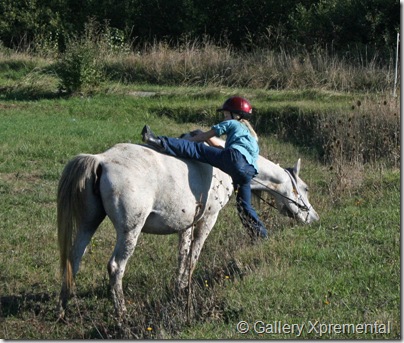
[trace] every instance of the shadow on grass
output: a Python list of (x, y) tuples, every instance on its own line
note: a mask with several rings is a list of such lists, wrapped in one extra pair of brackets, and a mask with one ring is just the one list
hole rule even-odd
[(250, 265), (246, 270), (245, 266), (241, 266), (237, 261), (231, 260), (226, 264), (210, 270), (202, 270), (194, 276), (191, 286), (192, 290), (189, 295), (188, 289), (179, 291), (174, 288), (167, 285), (162, 295), (154, 300), (141, 300), (128, 306), (128, 327), (131, 334), (129, 338), (146, 339), (172, 339), (179, 335), (184, 329), (195, 322), (201, 323), (212, 318), (221, 318), (226, 322), (233, 320), (235, 316), (239, 316), (241, 310), (232, 308), (227, 305), (226, 300), (222, 298), (220, 288), (225, 287), (226, 283), (241, 279), (255, 267)]
[(184, 329), (194, 322), (202, 322), (213, 318), (222, 318), (226, 322), (233, 320), (235, 316), (239, 316), (242, 310), (229, 307), (219, 291), (227, 283), (242, 278), (255, 267), (250, 265), (247, 269), (232, 260), (212, 270), (202, 270), (194, 276), (192, 283), (192, 293), (188, 295), (188, 290), (179, 291), (172, 285), (164, 285), (160, 296), (150, 297), (150, 295), (134, 293), (126, 288), (124, 292), (127, 310), (127, 315), (124, 324), (120, 325), (116, 319), (110, 294), (107, 284), (93, 289), (77, 293), (76, 298), (70, 300), (66, 313), (68, 327), (78, 321), (78, 317), (84, 319), (85, 323), (80, 324), (84, 329), (79, 336), (66, 338), (105, 339), (172, 339), (179, 335)]
[(0, 299), (0, 318), (3, 317), (15, 316), (24, 311), (33, 311), (37, 315), (40, 313), (45, 303), (47, 303), (55, 298), (55, 294), (51, 294), (44, 292), (38, 293), (24, 293), (19, 295), (1, 296)]
[[(220, 287), (226, 287), (225, 283), (241, 278), (252, 269), (250, 265), (248, 270), (233, 261), (229, 261), (213, 270), (202, 270), (196, 274), (192, 282), (192, 292), (189, 297), (188, 291), (178, 291), (171, 285), (162, 286), (161, 295), (152, 298), (147, 294), (136, 294), (129, 289), (125, 289), (125, 296), (128, 312), (124, 333), (115, 316), (114, 310), (107, 279), (96, 287), (77, 292), (71, 297), (63, 320), (58, 320), (59, 313), (57, 309), (58, 297), (57, 292), (43, 292), (39, 291), (23, 292), (19, 294), (0, 296), (0, 322), (6, 318), (15, 318), (16, 330), (23, 324), (27, 333), (31, 333), (36, 337), (46, 336), (50, 339), (54, 333), (57, 339), (120, 339), (124, 338), (151, 339), (171, 339), (177, 336), (193, 322), (202, 322), (213, 318), (222, 318), (226, 321), (232, 320), (236, 316), (240, 316), (239, 309), (230, 308), (220, 294)], [(9, 330), (10, 338), (18, 336), (18, 332)], [(37, 332), (39, 325), (43, 331)], [(42, 285), (35, 285), (36, 289)]]
[(27, 101), (46, 100), (50, 100), (64, 98), (69, 97), (67, 93), (45, 90), (32, 89), (32, 88), (28, 86), (26, 87), (20, 87), (16, 88), (10, 87), (0, 87), (0, 100), (7, 101)]

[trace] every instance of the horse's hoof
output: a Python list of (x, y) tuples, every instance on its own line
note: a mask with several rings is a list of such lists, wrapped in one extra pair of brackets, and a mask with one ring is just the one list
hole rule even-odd
[(60, 310), (56, 322), (59, 323), (67, 324), (68, 323), (67, 319), (65, 315), (65, 310)]

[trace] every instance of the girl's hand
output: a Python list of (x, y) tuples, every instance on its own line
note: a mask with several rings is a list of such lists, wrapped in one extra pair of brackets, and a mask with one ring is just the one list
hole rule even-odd
[(205, 142), (209, 144), (211, 146), (219, 148), (224, 148), (224, 141), (221, 140), (216, 137), (216, 133), (215, 130), (211, 129), (211, 130), (204, 132), (200, 130), (196, 130), (199, 132), (197, 134), (190, 138), (189, 139), (190, 141), (201, 142)]

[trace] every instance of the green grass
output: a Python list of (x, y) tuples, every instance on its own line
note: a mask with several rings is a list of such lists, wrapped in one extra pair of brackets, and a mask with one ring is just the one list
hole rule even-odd
[[(259, 334), (253, 330), (244, 336), (236, 331), (238, 321), (244, 320), (252, 326), (256, 321), (306, 324), (306, 328), (312, 322), (341, 324), (348, 323), (391, 323), (394, 332), (390, 335), (376, 334), (355, 334), (327, 333), (322, 337), (335, 339), (372, 338), (391, 338), (398, 337), (400, 330), (399, 310), (400, 306), (400, 272), (399, 267), (400, 251), (399, 174), (395, 173), (391, 189), (379, 188), (377, 194), (368, 193), (359, 198), (347, 199), (337, 207), (322, 213), (322, 221), (309, 227), (285, 228), (280, 232), (267, 244), (250, 251), (243, 249), (237, 253), (237, 259), (252, 264), (255, 259), (259, 259), (259, 266), (242, 279), (237, 278), (222, 285), (219, 292), (222, 310), (220, 320), (208, 319), (208, 326), (204, 323), (183, 332), (180, 337), (189, 339), (202, 338), (216, 339), (223, 338), (239, 339), (244, 338), (297, 338), (292, 334)], [(300, 337), (316, 338), (315, 330), (310, 333), (306, 329)], [(375, 180), (368, 180), (372, 185)]]
[[(224, 209), (203, 250), (193, 278), (194, 290), (193, 298), (194, 316), (191, 322), (187, 321), (184, 302), (174, 292), (177, 257), (177, 236), (142, 235), (125, 273), (124, 286), (133, 337), (167, 339), (210, 339), (295, 338), (294, 334), (277, 334), (250, 332), (243, 334), (236, 331), (237, 323), (244, 320), (252, 326), (255, 322), (299, 324), (313, 322), (332, 324), (392, 323), (391, 334), (325, 333), (322, 338), (389, 338), (400, 338), (400, 171), (382, 164), (349, 165), (347, 170), (330, 170), (330, 165), (323, 163), (315, 149), (309, 145), (303, 146), (274, 134), (265, 134), (265, 128), (259, 128), (262, 154), (285, 167), (294, 165), (298, 157), (302, 158), (301, 176), (310, 186), (311, 202), (320, 215), (320, 222), (307, 226), (299, 225), (263, 205), (259, 212), (273, 233), (271, 240), (251, 246), (247, 234), (239, 222), (232, 202)], [(19, 98), (18, 88), (0, 96), (0, 253), (0, 337), (8, 339), (59, 339), (118, 338), (118, 331), (113, 316), (113, 308), (108, 289), (107, 263), (115, 243), (115, 234), (111, 223), (107, 219), (95, 234), (77, 277), (77, 295), (70, 303), (66, 323), (57, 323), (56, 305), (60, 286), (59, 265), (56, 238), (56, 186), (62, 170), (68, 160), (79, 153), (99, 153), (119, 142), (140, 142), (140, 130), (147, 122), (156, 133), (175, 136), (202, 125), (207, 128), (215, 119), (215, 110), (227, 96), (236, 93), (247, 95), (262, 114), (294, 107), (319, 113), (334, 106), (343, 111), (357, 101), (358, 94), (334, 93), (320, 91), (280, 92), (245, 89), (107, 85), (102, 95), (67, 98), (59, 97)], [(154, 97), (133, 96), (127, 93), (140, 90), (158, 92)], [(301, 337), (318, 339), (319, 335), (304, 329)], [(341, 185), (346, 172), (351, 182)]]

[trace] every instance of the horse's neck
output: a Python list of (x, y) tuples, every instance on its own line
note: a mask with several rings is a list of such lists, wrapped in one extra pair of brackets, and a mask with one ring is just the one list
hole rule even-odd
[(255, 189), (264, 189), (267, 187), (274, 188), (278, 185), (284, 183), (288, 178), (287, 174), (283, 168), (269, 160), (261, 156), (260, 155), (257, 161), (258, 167), (258, 175), (254, 178), (257, 182), (253, 183)]

